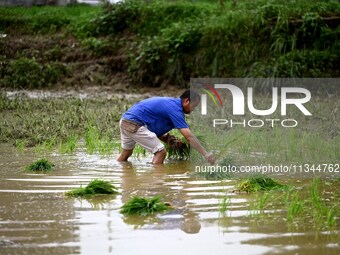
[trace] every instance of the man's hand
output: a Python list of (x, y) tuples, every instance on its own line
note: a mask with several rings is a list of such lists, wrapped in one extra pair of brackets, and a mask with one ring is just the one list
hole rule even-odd
[(192, 134), (189, 128), (181, 128), (179, 130), (184, 137), (186, 138), (190, 145), (191, 146), (196, 149), (199, 153), (207, 159), (209, 163), (213, 164), (216, 160), (213, 155), (212, 153), (208, 153), (204, 147), (202, 146), (200, 142), (195, 135)]
[(204, 155), (207, 160), (210, 164), (214, 164), (216, 160), (213, 154), (214, 153), (209, 152), (211, 153), (206, 153), (208, 154)]

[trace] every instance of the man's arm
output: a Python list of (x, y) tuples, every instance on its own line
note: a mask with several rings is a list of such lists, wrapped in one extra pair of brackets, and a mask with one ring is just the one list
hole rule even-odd
[(209, 163), (213, 164), (215, 161), (215, 159), (212, 153), (208, 153), (204, 147), (202, 146), (200, 142), (195, 135), (192, 134), (189, 128), (181, 128), (179, 130), (183, 136), (184, 136), (191, 146), (195, 149), (209, 161)]

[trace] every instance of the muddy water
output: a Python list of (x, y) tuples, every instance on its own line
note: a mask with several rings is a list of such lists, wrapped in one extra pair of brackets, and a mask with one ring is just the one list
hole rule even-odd
[[(132, 158), (131, 163), (121, 164), (116, 162), (114, 158), (89, 155), (84, 151), (80, 150), (70, 155), (61, 155), (52, 152), (44, 156), (56, 165), (55, 170), (48, 174), (31, 174), (23, 171), (24, 167), (41, 156), (31, 151), (19, 152), (6, 145), (0, 145), (0, 254), (33, 254), (37, 255), (48, 254), (177, 254), (332, 254), (340, 254), (339, 243), (339, 231), (330, 232), (314, 230), (308, 222), (297, 228), (287, 225), (279, 215), (271, 220), (250, 217), (249, 204), (253, 196), (246, 194), (232, 193), (234, 181), (207, 181), (190, 175), (188, 162), (172, 162), (159, 167), (149, 165), (150, 157), (140, 160)], [(153, 217), (126, 217), (119, 213), (119, 207), (134, 194), (144, 196), (162, 195), (164, 200), (171, 203), (175, 210)], [(94, 178), (112, 180), (120, 191), (119, 195), (89, 199), (66, 198), (62, 193), (87, 182)], [(219, 203), (225, 194), (229, 196), (231, 204), (225, 214), (219, 213)], [(295, 185), (303, 185), (302, 181)]]

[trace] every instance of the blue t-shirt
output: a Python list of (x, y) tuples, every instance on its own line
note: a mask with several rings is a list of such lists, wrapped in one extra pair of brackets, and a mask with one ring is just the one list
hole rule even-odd
[(139, 102), (134, 105), (124, 114), (122, 118), (133, 121), (142, 125), (146, 125), (149, 130), (155, 133), (158, 137), (168, 132), (174, 128), (178, 129), (181, 128), (188, 128), (188, 124), (186, 123), (184, 114), (182, 106), (182, 102), (180, 98), (160, 97), (153, 97)]

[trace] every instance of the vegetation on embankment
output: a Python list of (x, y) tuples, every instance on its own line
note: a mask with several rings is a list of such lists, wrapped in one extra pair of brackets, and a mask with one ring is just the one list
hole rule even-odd
[(190, 77), (339, 77), (339, 64), (340, 5), (339, 1), (299, 1), (265, 0), (247, 1), (243, 0), (226, 1), (223, 8), (218, 1), (143, 1), (131, 0), (123, 3), (98, 7), (84, 6), (24, 8), (0, 8), (0, 31), (8, 36), (0, 39), (1, 58), (0, 87), (31, 88), (50, 86), (55, 84), (72, 85), (102, 84), (113, 85), (123, 78), (125, 82), (155, 86), (170, 84), (187, 85)]

